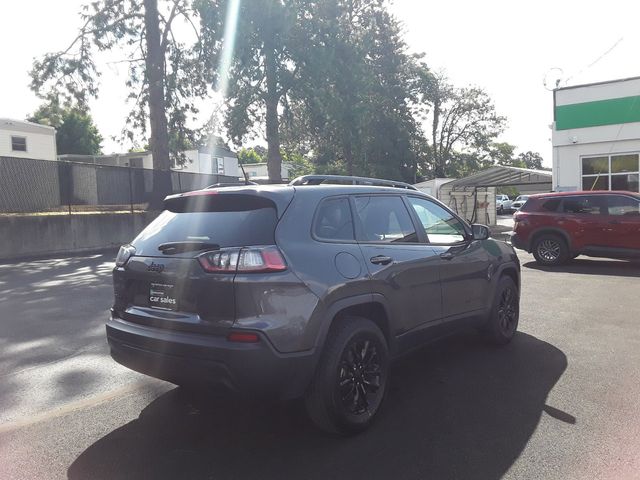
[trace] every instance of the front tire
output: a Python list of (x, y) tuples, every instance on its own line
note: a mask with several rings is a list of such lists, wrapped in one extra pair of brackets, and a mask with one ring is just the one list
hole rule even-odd
[(489, 319), (486, 328), (489, 339), (492, 343), (499, 345), (505, 345), (511, 341), (517, 330), (519, 319), (519, 294), (518, 289), (513, 279), (507, 276), (503, 276), (498, 283)]
[(566, 262), (569, 257), (569, 251), (565, 240), (558, 235), (552, 234), (543, 234), (536, 238), (533, 245), (532, 252), (537, 262), (542, 265), (549, 266), (559, 265)]
[(347, 435), (358, 433), (369, 427), (380, 408), (386, 391), (389, 363), (388, 347), (384, 336), (378, 327), (371, 321), (360, 317), (344, 317), (336, 321), (329, 334), (313, 380), (305, 400), (307, 413), (315, 425), (326, 432)]

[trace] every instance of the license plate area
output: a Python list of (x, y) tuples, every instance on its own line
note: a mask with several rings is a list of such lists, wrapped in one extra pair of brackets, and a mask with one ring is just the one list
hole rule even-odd
[(177, 301), (175, 295), (175, 286), (170, 284), (152, 283), (151, 282), (149, 290), (149, 306), (153, 308), (164, 310), (169, 310), (173, 311), (177, 310)]

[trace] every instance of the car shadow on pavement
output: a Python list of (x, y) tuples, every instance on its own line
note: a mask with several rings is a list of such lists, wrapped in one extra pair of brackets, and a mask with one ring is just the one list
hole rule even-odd
[(394, 365), (391, 386), (380, 417), (370, 430), (353, 438), (332, 437), (316, 431), (303, 416), (301, 403), (269, 404), (192, 396), (177, 388), (163, 394), (146, 407), (137, 419), (111, 432), (86, 449), (67, 470), (69, 479), (171, 478), (244, 479), (315, 479), (340, 478), (395, 479), (456, 478), (500, 479), (517, 458), (535, 430), (543, 411), (550, 412), (554, 422), (576, 423), (571, 415), (546, 404), (547, 396), (567, 367), (567, 357), (557, 348), (530, 335), (519, 333), (511, 344), (502, 348), (488, 347), (479, 336), (468, 334), (447, 339), (401, 359)]
[(599, 259), (591, 259), (579, 257), (565, 264), (551, 267), (540, 265), (534, 261), (524, 263), (522, 267), (548, 272), (559, 272), (588, 275), (598, 275), (628, 277), (640, 277), (640, 261), (609, 260)]

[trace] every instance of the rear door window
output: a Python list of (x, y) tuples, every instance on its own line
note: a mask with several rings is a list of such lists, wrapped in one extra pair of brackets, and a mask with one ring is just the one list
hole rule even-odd
[(348, 197), (326, 198), (319, 206), (315, 216), (313, 231), (315, 236), (319, 239), (337, 241), (354, 241), (355, 239), (352, 215)]
[(356, 215), (360, 223), (361, 229), (358, 240), (366, 242), (397, 243), (415, 243), (419, 242), (412, 220), (400, 196), (384, 196), (358, 196), (354, 198), (356, 210)]
[(566, 197), (562, 203), (562, 213), (586, 215), (597, 215), (606, 214), (605, 198), (603, 196), (589, 195), (584, 196)]

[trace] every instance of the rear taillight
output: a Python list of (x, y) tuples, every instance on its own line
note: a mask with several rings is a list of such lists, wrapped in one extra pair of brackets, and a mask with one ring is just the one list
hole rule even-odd
[(286, 270), (286, 264), (278, 248), (274, 246), (260, 247), (256, 248), (252, 247), (243, 249), (240, 254), (238, 265), (238, 271), (247, 273), (254, 272), (276, 272)]
[(286, 270), (286, 264), (278, 248), (274, 246), (269, 246), (265, 247), (248, 247), (240, 249), (224, 250), (209, 252), (204, 253), (197, 258), (204, 270), (210, 273), (231, 273), (235, 272), (252, 273), (256, 273), (277, 272)]
[(527, 218), (528, 216), (526, 213), (522, 212), (516, 212), (514, 215), (514, 228), (518, 226), (526, 226), (529, 222)]
[(240, 254), (240, 249), (235, 249), (231, 250), (222, 250), (204, 253), (197, 258), (205, 271), (211, 273), (231, 273), (235, 272), (237, 268), (238, 258)]
[(115, 263), (117, 267), (121, 267), (125, 265), (131, 256), (135, 253), (136, 249), (131, 245), (122, 245), (119, 250), (116, 258)]

